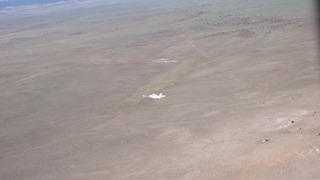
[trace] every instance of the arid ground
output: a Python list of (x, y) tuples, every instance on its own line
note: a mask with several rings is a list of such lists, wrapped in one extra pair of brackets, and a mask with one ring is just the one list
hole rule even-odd
[[(84, 0), (0, 9), (0, 180), (84, 179), (103, 180), (131, 179), (160, 180), (166, 179), (183, 180), (227, 180), (303, 180), (320, 179), (320, 86), (317, 23), (312, 1), (300, 0), (178, 0), (138, 0), (116, 1)], [(151, 100), (141, 97), (152, 93), (163, 93), (167, 97), (157, 100)], [(160, 61), (161, 57), (169, 60)]]

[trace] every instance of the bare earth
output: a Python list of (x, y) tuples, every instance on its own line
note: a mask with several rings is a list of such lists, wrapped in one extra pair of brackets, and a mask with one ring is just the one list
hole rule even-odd
[[(220, 2), (207, 0), (199, 1), (144, 1), (134, 0), (123, 3), (92, 0), (0, 10), (0, 124), (0, 175), (2, 180), (28, 179), (32, 180), (55, 179), (162, 179), (178, 179), (291, 180), (320, 179), (320, 100), (318, 40), (316, 34), (317, 27), (311, 1), (276, 1), (232, 0)], [(159, 100), (143, 99), (142, 94), (163, 93), (166, 97)], [(156, 59), (166, 58), (163, 62)]]

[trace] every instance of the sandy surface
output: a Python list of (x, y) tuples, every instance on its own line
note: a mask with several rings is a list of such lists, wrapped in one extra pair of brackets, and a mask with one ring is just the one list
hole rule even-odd
[[(185, 31), (180, 23), (199, 16), (193, 15), (168, 17), (172, 11), (209, 6), (202, 2), (173, 2), (167, 12), (161, 9), (170, 6), (165, 3), (158, 5), (159, 11), (145, 9), (143, 16), (132, 16), (130, 7), (116, 6), (111, 8), (124, 8), (106, 19), (104, 12), (110, 5), (101, 6), (98, 1), (89, 6), (81, 4), (71, 8), (69, 4), (58, 6), (61, 11), (50, 11), (57, 6), (51, 5), (38, 12), (27, 10), (1, 13), (6, 23), (1, 26), (0, 72), (0, 172), (2, 180), (25, 179), (35, 180), (50, 179), (203, 179), (283, 180), (320, 179), (320, 136), (319, 121), (320, 111), (319, 60), (316, 27), (310, 19), (312, 15), (309, 5), (301, 6), (302, 1), (286, 4), (293, 9), (298, 8), (306, 14), (293, 14), (283, 16), (296, 18), (295, 23), (241, 25), (240, 30), (198, 31)], [(159, 100), (149, 100), (141, 94), (162, 93), (167, 97)], [(219, 13), (226, 16), (230, 12), (238, 12), (237, 7), (222, 4), (223, 10)], [(161, 58), (171, 59), (164, 62), (154, 62)], [(154, 28), (154, 19), (161, 25)], [(256, 7), (269, 7), (267, 3)], [(216, 27), (229, 27), (228, 23)], [(128, 17), (138, 21), (129, 22)], [(280, 12), (268, 12), (273, 15)], [(110, 21), (114, 26), (107, 26)], [(168, 30), (157, 30), (164, 27)], [(11, 22), (18, 19), (16, 24)]]

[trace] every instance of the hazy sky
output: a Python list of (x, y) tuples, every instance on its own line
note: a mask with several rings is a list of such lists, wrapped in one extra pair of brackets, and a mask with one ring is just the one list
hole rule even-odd
[(10, 6), (16, 6), (14, 7), (18, 6), (27, 5), (39, 4), (52, 3), (62, 1), (67, 1), (65, 0), (0, 0), (0, 8), (2, 8)]

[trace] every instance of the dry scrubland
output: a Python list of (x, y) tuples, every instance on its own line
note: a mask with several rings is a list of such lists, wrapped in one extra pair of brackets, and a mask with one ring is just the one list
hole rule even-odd
[[(86, 1), (0, 10), (0, 172), (2, 180), (25, 179), (182, 179), (252, 179), (285, 180), (320, 179), (319, 72), (316, 31), (317, 25), (311, 1), (295, 0), (275, 1), (271, 0), (189, 1), (138, 1), (131, 0), (126, 3), (95, 1)], [(152, 101), (141, 98), (142, 94), (163, 92), (168, 98)], [(152, 61), (160, 58), (172, 58), (166, 62)]]

